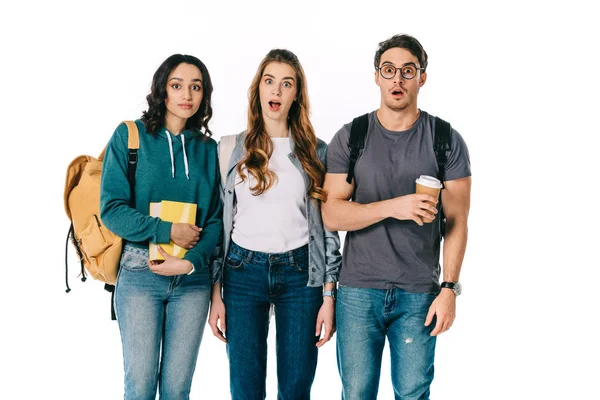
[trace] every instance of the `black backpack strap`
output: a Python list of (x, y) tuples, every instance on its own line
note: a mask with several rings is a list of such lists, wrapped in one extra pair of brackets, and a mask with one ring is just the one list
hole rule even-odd
[(137, 153), (138, 149), (128, 149), (128, 180), (130, 188), (130, 205), (135, 209), (135, 174), (137, 165), (138, 157)]
[(106, 284), (105, 283), (104, 288), (105, 290), (111, 293), (111, 320), (116, 320), (116, 314), (114, 306), (114, 299), (116, 290), (114, 285)]
[(354, 176), (354, 171), (355, 165), (359, 157), (361, 151), (364, 147), (368, 129), (368, 113), (353, 119), (349, 141), (350, 155), (350, 159), (347, 178), (346, 180), (348, 184), (352, 184)]
[(76, 252), (80, 262), (81, 272), (81, 278), (82, 282), (86, 282), (87, 278), (85, 271), (83, 259), (83, 254), (75, 236), (74, 230), (73, 223), (71, 222), (66, 241), (65, 256), (65, 279), (67, 290), (66, 288), (66, 293), (69, 293), (71, 290), (68, 283), (68, 249), (69, 241), (71, 241), (76, 249)]
[[(447, 122), (438, 117), (435, 117), (434, 148), (435, 153), (438, 166), (438, 178), (442, 184), (442, 191), (444, 188), (445, 174), (445, 170), (451, 148), (451, 125)], [(445, 228), (446, 222), (441, 201), (441, 195), (440, 197), (439, 205), (440, 207), (440, 211), (437, 219), (440, 221), (440, 240), (445, 236)]]
[(66, 241), (65, 256), (65, 275), (66, 289), (66, 293), (69, 293), (71, 290), (68, 283), (68, 251), (69, 241), (71, 237), (73, 230), (73, 225), (71, 222)]

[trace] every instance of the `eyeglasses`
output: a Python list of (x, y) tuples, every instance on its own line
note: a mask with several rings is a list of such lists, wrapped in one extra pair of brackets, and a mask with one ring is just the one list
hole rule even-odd
[(376, 68), (379, 72), (382, 77), (386, 79), (391, 79), (395, 77), (397, 71), (399, 70), (401, 76), (405, 79), (409, 80), (413, 79), (417, 75), (417, 71), (423, 72), (425, 68), (419, 68), (413, 63), (408, 63), (397, 69), (393, 64), (384, 64), (383, 66)]

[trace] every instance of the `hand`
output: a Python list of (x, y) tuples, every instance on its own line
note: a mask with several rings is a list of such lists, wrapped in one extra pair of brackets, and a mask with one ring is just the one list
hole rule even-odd
[(171, 255), (166, 252), (159, 245), (158, 252), (164, 257), (165, 261), (160, 260), (156, 260), (150, 261), (149, 266), (150, 270), (156, 274), (166, 276), (170, 276), (186, 274), (192, 270), (192, 265), (190, 261), (184, 260), (177, 257)]
[(220, 293), (216, 293), (213, 297), (211, 303), (210, 309), (209, 324), (213, 333), (213, 335), (223, 342), (228, 343), (225, 337), (226, 327), (226, 312), (224, 303), (221, 297)]
[(436, 336), (448, 330), (452, 325), (455, 318), (456, 302), (456, 296), (451, 289), (441, 289), (440, 293), (436, 298), (431, 305), (425, 322), (425, 326), (429, 326), (433, 319), (434, 315), (436, 316), (436, 325), (430, 336)]
[(322, 305), (319, 311), (317, 318), (316, 327), (316, 331), (315, 335), (320, 338), (322, 330), (324, 324), (324, 330), (322, 338), (316, 343), (316, 347), (319, 348), (329, 341), (335, 332), (336, 331), (335, 322), (335, 307), (334, 300), (328, 296), (324, 296)]
[(184, 223), (173, 223), (171, 228), (170, 239), (172, 241), (177, 245), (183, 248), (190, 249), (199, 242), (199, 236), (202, 229), (192, 224)]
[(409, 195), (401, 196), (390, 200), (390, 216), (399, 220), (414, 220), (419, 226), (423, 226), (423, 218), (434, 219), (438, 211), (435, 206), (439, 202), (436, 198), (427, 194), (413, 194)]

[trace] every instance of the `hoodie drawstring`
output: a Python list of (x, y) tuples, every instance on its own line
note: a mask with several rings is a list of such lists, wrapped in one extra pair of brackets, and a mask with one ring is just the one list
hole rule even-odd
[(189, 170), (187, 157), (185, 147), (185, 136), (182, 135), (181, 138), (182, 139), (183, 153), (184, 159), (185, 171), (187, 179), (189, 180)]
[[(175, 176), (174, 154), (172, 140), (170, 132), (166, 130), (166, 134), (169, 144), (169, 148), (171, 161), (172, 171), (172, 178), (176, 177)], [(185, 167), (185, 171), (187, 179), (189, 180), (189, 169), (187, 156), (185, 148), (185, 136), (181, 135), (182, 144), (183, 148), (184, 163)]]
[(175, 176), (174, 156), (173, 150), (172, 141), (170, 134), (167, 130), (166, 133), (166, 134), (169, 144), (170, 155), (172, 168), (172, 178), (176, 177)]

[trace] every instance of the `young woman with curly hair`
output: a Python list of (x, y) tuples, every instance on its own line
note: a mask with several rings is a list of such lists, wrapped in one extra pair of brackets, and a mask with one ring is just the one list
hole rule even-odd
[[(122, 341), (125, 375), (125, 399), (155, 399), (158, 385), (161, 399), (188, 399), (194, 370), (210, 301), (210, 281), (208, 261), (217, 244), (222, 228), (217, 146), (208, 127), (212, 114), (211, 99), (212, 85), (209, 73), (204, 64), (193, 56), (176, 54), (166, 59), (154, 74), (151, 92), (147, 97), (148, 109), (136, 123), (140, 138), (133, 202), (127, 175), (128, 167), (128, 132), (125, 124), (119, 125), (110, 141), (104, 158), (101, 188), (101, 219), (109, 229), (125, 240), (116, 287), (115, 308)], [(150, 203), (165, 200), (197, 204), (195, 224), (173, 223), (149, 215)], [(189, 250), (181, 259), (159, 250), (166, 260), (161, 263), (149, 262), (149, 243), (166, 244), (172, 242)]]

